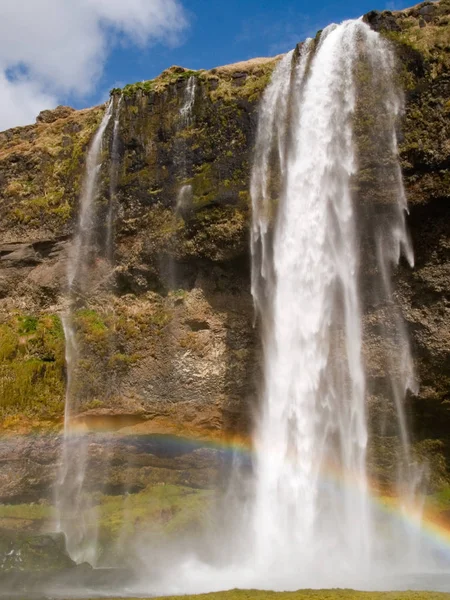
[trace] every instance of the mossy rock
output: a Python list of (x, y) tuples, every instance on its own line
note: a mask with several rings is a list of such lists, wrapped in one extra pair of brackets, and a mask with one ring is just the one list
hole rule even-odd
[(64, 367), (64, 335), (60, 319), (57, 315), (48, 314), (40, 315), (15, 314), (0, 324), (0, 417), (4, 418), (15, 414), (21, 414), (29, 416), (38, 416), (44, 419), (59, 419), (63, 413), (65, 380)]
[(0, 530), (0, 572), (15, 572), (20, 571), (27, 572), (58, 571), (70, 568), (75, 566), (75, 564), (68, 555), (65, 546), (65, 539), (63, 534), (54, 534), (50, 535), (38, 534), (28, 534), (15, 531)]

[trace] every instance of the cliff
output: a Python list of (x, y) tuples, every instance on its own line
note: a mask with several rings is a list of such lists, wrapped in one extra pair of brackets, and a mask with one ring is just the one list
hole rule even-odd
[[(117, 430), (124, 434), (166, 433), (202, 439), (224, 439), (248, 436), (259, 379), (259, 335), (253, 324), (253, 309), (249, 281), (249, 181), (259, 99), (278, 59), (268, 57), (200, 72), (173, 66), (154, 80), (111, 91), (117, 110), (121, 95), (117, 156), (112, 156), (113, 123), (106, 131), (99, 196), (100, 217), (95, 235), (99, 247), (105, 246), (105, 214), (111, 201), (114, 208), (114, 266), (100, 256), (91, 266), (92, 279), (88, 294), (79, 294), (75, 316), (78, 342), (82, 352), (77, 379), (80, 427)], [(0, 458), (6, 466), (14, 453), (15, 465), (1, 470), (3, 500), (43, 497), (54, 475), (59, 433), (63, 420), (65, 383), (64, 336), (60, 316), (65, 307), (67, 250), (76, 225), (86, 152), (105, 107), (77, 111), (61, 107), (40, 114), (36, 124), (0, 132), (0, 430), (5, 434), (0, 449)], [(406, 107), (402, 128), (401, 159), (410, 210), (408, 221), (415, 251), (415, 269), (401, 264), (395, 276), (401, 309), (411, 334), (419, 387), (407, 400), (417, 453), (430, 461), (433, 490), (449, 483), (450, 437), (450, 333), (449, 329), (450, 233), (449, 195), (450, 173), (450, 0), (441, 0), (398, 12), (370, 12), (364, 19), (396, 46), (399, 76), (405, 89)], [(382, 379), (383, 365), (378, 364), (376, 333), (366, 351), (371, 381)], [(196, 90), (191, 119), (186, 123), (181, 112), (189, 77), (195, 77)], [(391, 444), (389, 434), (378, 443), (384, 454), (381, 477), (389, 481)], [(205, 465), (170, 466), (180, 473), (191, 469), (196, 485), (206, 480), (194, 470)], [(34, 431), (47, 434), (38, 444), (28, 435)], [(372, 408), (373, 418), (380, 416), (376, 397)], [(367, 325), (376, 313), (367, 310)]]

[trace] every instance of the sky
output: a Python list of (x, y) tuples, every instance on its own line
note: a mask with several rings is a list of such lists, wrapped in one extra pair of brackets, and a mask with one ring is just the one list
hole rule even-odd
[(271, 56), (285, 52), (330, 23), (357, 17), (371, 10), (397, 10), (416, 4), (415, 0), (349, 0), (345, 1), (265, 0), (0, 0), (0, 131), (14, 126), (32, 123), (41, 110), (65, 104), (78, 108), (96, 105), (107, 100), (110, 89), (134, 82), (153, 78), (171, 65), (179, 65), (192, 69), (210, 68), (259, 56)]

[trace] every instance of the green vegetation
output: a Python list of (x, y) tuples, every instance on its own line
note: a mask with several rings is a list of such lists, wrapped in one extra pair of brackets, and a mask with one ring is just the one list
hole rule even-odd
[(250, 62), (242, 64), (242, 77), (236, 79), (236, 73), (241, 65), (233, 65), (212, 70), (213, 77), (209, 77), (216, 80), (216, 84), (210, 94), (211, 100), (216, 101), (221, 100), (227, 103), (238, 98), (244, 98), (252, 103), (256, 102), (260, 97), (262, 92), (270, 81), (272, 72), (278, 61), (278, 58), (271, 58), (267, 59), (256, 59), (254, 64)]
[[(344, 589), (316, 590), (303, 590), (292, 592), (279, 592), (256, 590), (241, 590), (235, 589), (233, 590), (196, 595), (168, 596), (164, 597), (164, 600), (448, 600), (449, 593), (415, 591), (397, 592), (366, 592)], [(158, 600), (156, 597), (151, 600)], [(139, 600), (137, 599), (126, 599), (129, 600)], [(114, 598), (116, 600), (126, 600)]]
[(100, 537), (105, 546), (120, 534), (130, 535), (147, 527), (151, 528), (153, 534), (169, 535), (181, 533), (191, 527), (198, 527), (206, 522), (208, 505), (213, 496), (213, 491), (197, 489), (169, 484), (157, 484), (148, 486), (145, 490), (126, 496), (102, 496), (98, 507), (100, 522)]
[(39, 197), (32, 196), (24, 198), (16, 208), (12, 209), (10, 216), (20, 224), (27, 225), (37, 225), (49, 219), (59, 220), (63, 223), (67, 221), (71, 215), (71, 208), (65, 197), (64, 190), (58, 190)]
[(450, 486), (447, 485), (439, 490), (435, 493), (426, 497), (426, 507), (439, 513), (444, 512), (448, 513), (450, 510)]
[(132, 84), (128, 84), (121, 89), (119, 88), (115, 88), (110, 91), (110, 95), (118, 95), (122, 94), (126, 97), (130, 97), (134, 95), (138, 92), (142, 92), (147, 94), (153, 92), (161, 92), (169, 85), (178, 81), (186, 80), (192, 76), (200, 76), (204, 71), (199, 71), (184, 69), (181, 67), (171, 67), (160, 74), (159, 76), (152, 80), (143, 81)]
[(41, 503), (5, 504), (0, 504), (0, 529), (31, 532), (37, 532), (41, 531), (53, 515), (53, 508), (47, 503)]
[[(208, 522), (208, 511), (214, 496), (214, 490), (196, 489), (181, 485), (167, 484), (153, 484), (138, 492), (125, 495), (94, 495), (95, 507), (93, 514), (85, 513), (86, 523), (93, 523), (99, 518), (99, 542), (101, 554), (111, 558), (111, 548), (119, 537), (123, 541), (126, 537), (151, 531), (153, 541), (162, 536), (167, 537), (203, 527)], [(12, 539), (16, 535), (20, 536), (41, 531), (46, 528), (54, 513), (53, 507), (47, 503), (33, 504), (0, 505), (0, 527), (9, 532), (8, 537)], [(114, 550), (113, 554), (120, 554), (120, 548)]]
[[(87, 111), (74, 112), (68, 119), (59, 119), (52, 123), (40, 125), (39, 135), (21, 143), (20, 161), (16, 163), (18, 155), (14, 146), (9, 149), (2, 148), (0, 156), (3, 171), (7, 174), (3, 187), (0, 183), (0, 192), (4, 197), (9, 227), (14, 226), (30, 229), (44, 226), (56, 232), (66, 227), (72, 215), (72, 209), (80, 192), (82, 175), (86, 149), (104, 111), (97, 108)], [(29, 168), (30, 160), (39, 165), (38, 169)], [(12, 162), (11, 174), (9, 172), (9, 161), (10, 157)]]
[(193, 75), (210, 88), (210, 96), (213, 101), (223, 100), (228, 101), (233, 99), (237, 96), (245, 98), (250, 102), (254, 102), (258, 100), (263, 90), (270, 80), (271, 74), (277, 62), (278, 58), (269, 58), (267, 59), (257, 59), (255, 64), (242, 64), (244, 76), (238, 78), (232, 77), (241, 65), (218, 68), (211, 71), (200, 70), (196, 71), (174, 66), (164, 71), (155, 79), (128, 84), (122, 88), (114, 88), (110, 91), (110, 95), (121, 95), (130, 98), (140, 92), (146, 94), (163, 92), (171, 84), (188, 79)]
[(64, 336), (60, 320), (57, 315), (44, 315), (39, 317), (32, 315), (23, 315), (19, 314), (0, 324), (0, 417), (4, 420), (17, 414), (51, 420), (61, 417), (63, 410), (64, 386)]

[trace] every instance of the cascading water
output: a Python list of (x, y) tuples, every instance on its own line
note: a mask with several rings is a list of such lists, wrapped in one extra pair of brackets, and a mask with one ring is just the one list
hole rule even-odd
[(115, 113), (112, 139), (111, 154), (109, 201), (107, 217), (106, 249), (106, 253), (110, 263), (113, 263), (114, 229), (114, 212), (116, 201), (116, 191), (117, 185), (119, 164), (120, 160), (119, 153), (119, 133), (120, 115), (123, 96), (121, 95), (118, 101)]
[[(404, 215), (406, 203), (397, 156), (395, 124), (403, 103), (393, 83), (393, 57), (387, 43), (360, 20), (326, 28), (313, 55), (311, 40), (303, 46), (297, 68), (291, 72), (289, 54), (280, 62), (261, 105), (252, 184), (253, 217), (252, 238), (253, 270), (252, 291), (262, 324), (264, 355), (264, 383), (262, 409), (255, 436), (256, 466), (256, 494), (254, 518), (254, 554), (257, 571), (276, 570), (279, 585), (314, 586), (369, 580), (387, 547), (377, 535), (377, 523), (370, 500), (366, 462), (368, 445), (367, 390), (363, 352), (363, 305), (360, 274), (366, 263), (361, 251), (363, 234), (376, 239), (377, 256), (373, 286), (384, 306), (391, 302), (390, 265), (398, 262), (402, 249), (412, 263), (412, 254), (407, 241)], [(380, 225), (374, 218), (371, 231), (362, 234), (352, 190), (358, 175), (358, 146), (354, 126), (359, 93), (356, 69), (360, 60), (365, 61), (373, 90), (376, 82), (383, 82), (377, 92), (378, 110), (384, 111), (385, 154), (375, 160), (389, 163), (390, 198)], [(404, 451), (408, 452), (403, 397), (412, 380), (408, 341), (397, 310), (390, 324), (404, 352), (392, 377), (394, 393), (390, 396), (395, 405)], [(291, 138), (287, 150), (278, 142), (278, 163), (281, 174), (280, 199), (269, 252), (270, 213), (274, 200), (268, 187), (271, 173), (268, 157), (288, 118)]]
[(190, 76), (188, 79), (185, 91), (184, 103), (180, 110), (180, 114), (184, 125), (186, 126), (191, 124), (193, 105), (194, 107), (196, 89), (197, 85), (197, 80), (195, 76)]
[(101, 162), (102, 146), (104, 134), (112, 115), (113, 101), (111, 100), (91, 144), (87, 155), (85, 177), (80, 202), (78, 229), (69, 252), (67, 264), (68, 286), (68, 311), (62, 318), (66, 344), (66, 361), (67, 375), (62, 460), (56, 489), (57, 530), (65, 533), (68, 553), (77, 562), (96, 562), (97, 521), (91, 500), (84, 490), (85, 473), (87, 465), (88, 442), (86, 436), (79, 433), (74, 426), (72, 420), (80, 408), (77, 390), (77, 371), (79, 356), (76, 332), (73, 321), (73, 308), (77, 297), (83, 296), (88, 292), (92, 276), (91, 261), (96, 252), (94, 236), (96, 223), (96, 203)]
[[(190, 126), (192, 122), (192, 113), (194, 105), (197, 85), (197, 80), (195, 76), (190, 76), (186, 85), (183, 104), (180, 110), (180, 126), (183, 128)], [(189, 184), (183, 184), (179, 190), (176, 203), (176, 212), (188, 205), (192, 197), (192, 186)], [(181, 161), (178, 171), (181, 178), (186, 178), (186, 160), (185, 151), (183, 151)]]

